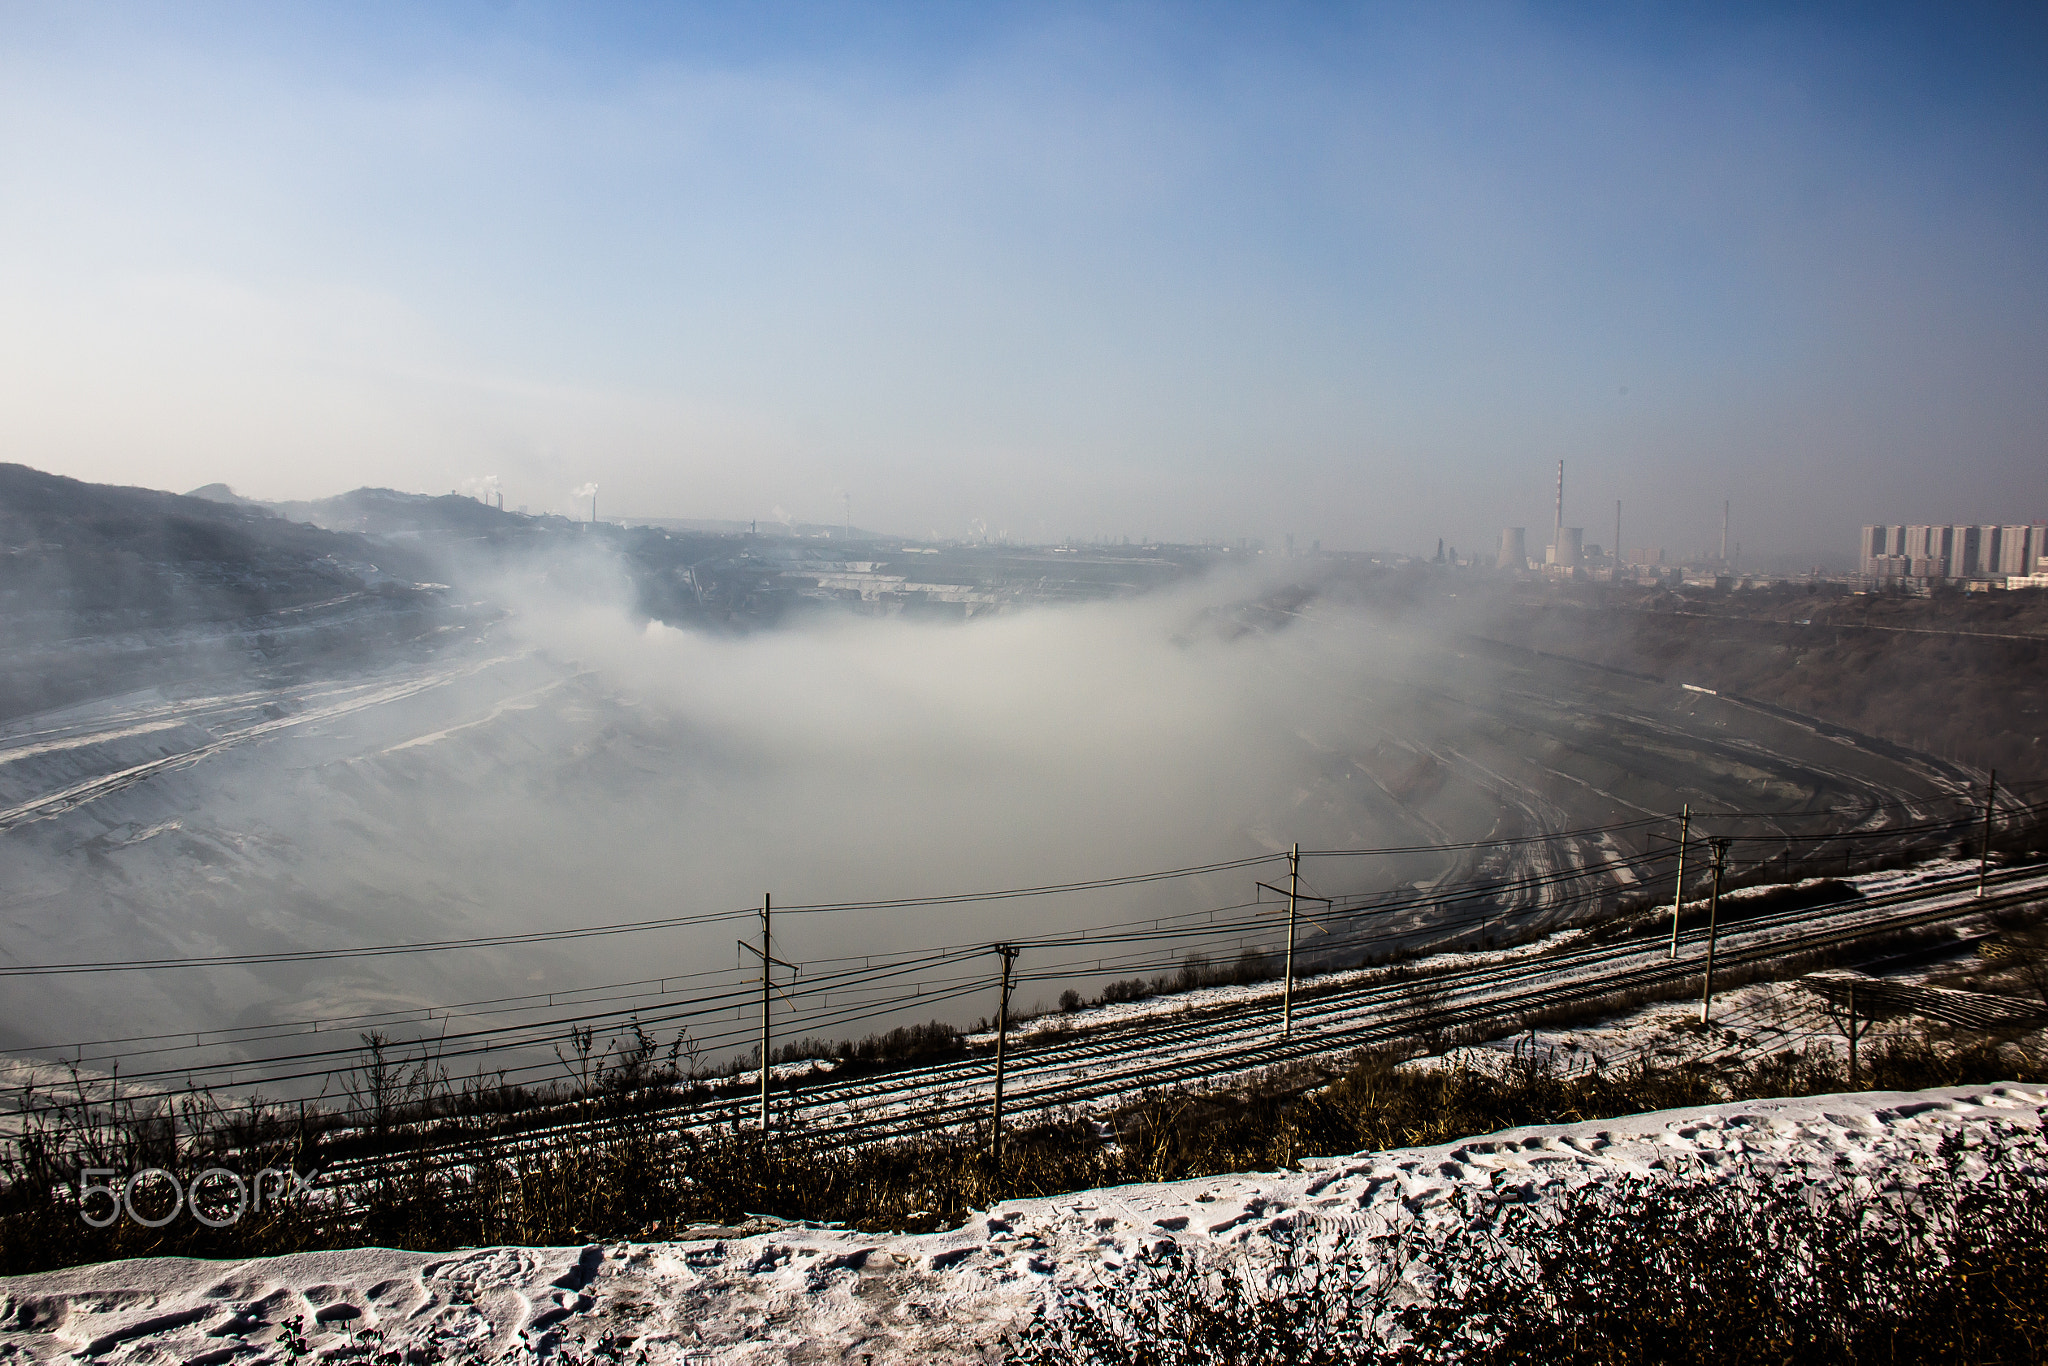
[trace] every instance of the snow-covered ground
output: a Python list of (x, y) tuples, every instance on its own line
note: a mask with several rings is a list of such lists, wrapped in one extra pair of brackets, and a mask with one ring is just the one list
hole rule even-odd
[[(1284, 986), (1277, 980), (1249, 983), (1202, 987), (1131, 1001), (1091, 1005), (1073, 1011), (1041, 1015), (1019, 1025), (1012, 1038), (1094, 1030), (1181, 1015), (1226, 1011), (1250, 1005), (1279, 1006)], [(1401, 965), (1408, 977), (1522, 961), (1564, 949), (1586, 937), (1585, 929), (1570, 927), (1507, 948), (1437, 953), (1420, 956)], [(1384, 966), (1297, 975), (1294, 988), (1298, 999), (1394, 979)], [(970, 1047), (991, 1048), (996, 1038), (993, 1029), (963, 1035)]]
[[(1679, 1063), (1746, 1064), (1787, 1052), (1847, 1057), (1847, 1038), (1820, 998), (1794, 980), (1756, 982), (1716, 992), (1708, 1028), (1701, 1028), (1697, 999), (1658, 1002), (1627, 1012), (1566, 1027), (1538, 1029), (1501, 1037), (1401, 1064), (1403, 1068), (1422, 1069), (1462, 1066), (1499, 1074), (1525, 1062), (1539, 1062), (1569, 1073), (1646, 1061), (1660, 1066)], [(1952, 956), (1886, 975), (1888, 980), (1920, 984), (1975, 965), (1966, 936), (1977, 926), (1967, 919), (1954, 924), (1960, 943)], [(1927, 1024), (1916, 1016), (1869, 1021), (1860, 1042), (1866, 1057), (1892, 1037), (1922, 1037)], [(1899, 890), (1927, 880), (1921, 868), (1871, 875), (1864, 883), (1869, 890)], [(2021, 1046), (2040, 1050), (2044, 1031), (2020, 1036)]]
[[(1012, 1037), (1088, 1030), (1186, 1014), (1230, 1010), (1252, 1005), (1278, 1005), (1283, 989), (1278, 980), (1200, 988), (1126, 1002), (1092, 1005), (1072, 1012), (1044, 1014), (1022, 1024)], [(1739, 903), (1791, 889), (1807, 889), (1829, 882), (1851, 884), (1864, 899), (1936, 886), (1975, 874), (1975, 861), (1935, 857), (1903, 868), (1860, 873), (1844, 878), (1812, 878), (1783, 883), (1768, 883), (1723, 893), (1722, 903)], [(1503, 948), (1436, 952), (1408, 960), (1399, 966), (1408, 979), (1451, 971), (1510, 964), (1563, 952), (1587, 938), (1585, 928), (1566, 928)], [(1295, 989), (1298, 1000), (1390, 980), (1386, 967), (1298, 975)], [(965, 1035), (970, 1047), (993, 1046), (993, 1030)], [(1837, 916), (1854, 913), (1855, 903), (1847, 901), (1829, 909)], [(1732, 922), (1725, 934), (1739, 933), (1740, 922)], [(1687, 900), (1688, 907), (1704, 908), (1704, 900)]]
[(1003, 1203), (949, 1232), (882, 1236), (757, 1221), (752, 1229), (684, 1230), (678, 1241), (545, 1249), (497, 1248), (434, 1255), (382, 1250), (321, 1253), (234, 1263), (142, 1259), (0, 1281), (0, 1360), (127, 1362), (263, 1362), (289, 1360), (278, 1326), (298, 1315), (314, 1327), (313, 1353), (336, 1357), (373, 1329), (387, 1347), (434, 1346), (449, 1360), (540, 1361), (607, 1350), (657, 1363), (907, 1362), (999, 1360), (1004, 1333), (1050, 1295), (1105, 1285), (1172, 1243), (1196, 1256), (1230, 1260), (1254, 1273), (1287, 1235), (1342, 1240), (1361, 1257), (1401, 1233), (1463, 1220), (1488, 1200), (1538, 1202), (1585, 1183), (1626, 1173), (1707, 1180), (1737, 1172), (1786, 1173), (1878, 1191), (1911, 1186), (1948, 1134), (1976, 1144), (2001, 1142), (2001, 1130), (2038, 1131), (2048, 1113), (2048, 1088), (2013, 1085), (1759, 1101), (1569, 1125), (1525, 1128), (1430, 1148), (1311, 1160), (1301, 1170), (1121, 1187)]

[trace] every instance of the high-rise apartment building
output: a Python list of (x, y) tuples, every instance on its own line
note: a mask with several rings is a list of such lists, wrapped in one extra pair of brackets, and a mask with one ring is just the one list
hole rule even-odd
[(2025, 575), (2035, 572), (2036, 563), (2048, 550), (2043, 544), (2043, 534), (2048, 528), (2040, 525), (2007, 525), (2001, 527), (1996, 572), (2005, 575)]
[(1865, 525), (1862, 530), (1859, 547), (1859, 574), (1871, 580), (1985, 580), (2031, 573), (2043, 554), (2048, 554), (2048, 522), (2017, 525), (1973, 525), (1953, 524)]

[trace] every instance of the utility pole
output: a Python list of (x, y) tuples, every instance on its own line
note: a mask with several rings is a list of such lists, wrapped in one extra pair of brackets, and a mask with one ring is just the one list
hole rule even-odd
[(1976, 894), (1979, 899), (1985, 897), (1988, 874), (1988, 857), (1992, 831), (1996, 785), (1996, 773), (1994, 768), (1989, 775), (1982, 842), (1980, 853), (1980, 870)]
[(991, 1162), (994, 1180), (1000, 1188), (1002, 1167), (1002, 1112), (1005, 1072), (1005, 1045), (1007, 1030), (1007, 1013), (1012, 985), (1012, 967), (1021, 950), (1012, 945), (1000, 944), (993, 947), (1002, 958), (1001, 979), (996, 1046), (996, 1064), (991, 1133)]
[(1288, 928), (1285, 956), (1283, 991), (1283, 1039), (1291, 1037), (1292, 991), (1294, 976), (1294, 955), (1299, 902), (1304, 899), (1321, 902), (1326, 905), (1333, 904), (1330, 898), (1303, 895), (1299, 889), (1300, 846), (1298, 842), (1292, 845), (1289, 855), (1289, 884), (1285, 890), (1258, 882), (1255, 886), (1288, 897)]
[(1680, 927), (1680, 916), (1683, 903), (1685, 859), (1689, 834), (1689, 802), (1682, 806), (1681, 825), (1681, 834), (1678, 847), (1678, 859), (1676, 885), (1674, 893), (1673, 920), (1671, 939), (1666, 959), (1675, 959), (1677, 955)]
[(1717, 838), (1711, 841), (1713, 852), (1713, 880), (1710, 901), (1709, 931), (1700, 1019), (1703, 1026), (1710, 1022), (1710, 1014), (1717, 933), (1717, 913), (1726, 853), (1729, 842), (1726, 838)]
[(771, 1044), (771, 1018), (772, 966), (782, 966), (796, 973), (800, 969), (773, 956), (771, 934), (772, 897), (764, 892), (761, 914), (761, 943), (758, 948), (743, 941), (737, 941), (740, 949), (756, 953), (761, 963), (761, 1016), (759, 1116), (763, 1137), (768, 1133), (769, 1119)]

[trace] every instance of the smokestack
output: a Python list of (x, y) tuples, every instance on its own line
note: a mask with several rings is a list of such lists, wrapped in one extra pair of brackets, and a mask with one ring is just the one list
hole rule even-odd
[(1729, 518), (1730, 500), (1724, 500), (1724, 511), (1721, 538), (1720, 559), (1722, 564), (1725, 568), (1729, 563)]
[(1556, 510), (1551, 558), (1554, 563), (1562, 563), (1563, 555), (1563, 525), (1562, 514), (1564, 491), (1564, 461), (1560, 458), (1558, 465), (1556, 503)]
[(1618, 572), (1622, 562), (1621, 517), (1622, 507), (1621, 499), (1616, 499), (1615, 532), (1612, 549), (1614, 564)]

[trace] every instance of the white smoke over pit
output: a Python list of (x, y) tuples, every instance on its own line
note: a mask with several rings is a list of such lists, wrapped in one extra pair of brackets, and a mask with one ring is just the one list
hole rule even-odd
[[(1772, 770), (1774, 800), (1841, 801), (1852, 770), (1876, 793), (1901, 785), (1882, 757), (1785, 725), (1782, 764), (1755, 735), (1732, 736), (1675, 690), (1604, 674), (1588, 679), (1467, 650), (1447, 622), (1393, 624), (1384, 613), (1241, 576), (1214, 574), (1182, 589), (1090, 605), (1043, 607), (950, 624), (828, 615), (742, 636), (682, 630), (633, 618), (615, 565), (593, 550), (489, 587), (512, 616), (425, 656), (397, 656), (361, 675), (114, 700), (63, 720), (91, 741), (0, 763), (9, 791), (75, 783), (84, 770), (118, 773), (183, 745), (197, 758), (4, 834), (0, 897), (13, 911), (4, 948), (16, 963), (340, 947), (735, 912), (720, 923), (536, 947), (127, 975), (112, 996), (89, 978), (33, 977), (11, 984), (0, 1048), (125, 1032), (316, 1018), (663, 977), (672, 997), (741, 981), (736, 938), (755, 934), (749, 908), (896, 899), (1096, 879), (1310, 848), (1355, 848), (1513, 836), (1673, 809), (1721, 783), (1730, 802), (1753, 802), (1759, 765)], [(1236, 919), (1277, 866), (1055, 897), (781, 916), (775, 948), (790, 962), (973, 946), (1212, 910)], [(1312, 890), (1329, 895), (1497, 875), (1476, 853), (1324, 861), (1311, 870)], [(856, 1031), (933, 1015), (969, 1021), (990, 1005), (975, 996), (841, 1025)], [(1553, 858), (1604, 858), (1593, 846), (1510, 852), (1525, 873)], [(1278, 935), (1271, 929), (1197, 945), (1218, 958)], [(692, 1028), (745, 1034), (746, 1005)], [(1155, 972), (1183, 948), (1164, 941), (1141, 949)], [(1798, 746), (1827, 751), (1811, 780)], [(1113, 962), (1080, 986), (1133, 970)]]
[[(554, 566), (543, 583), (576, 585), (575, 596), (527, 582), (499, 587), (522, 608), (477, 642), (359, 679), (307, 685), (271, 704), (302, 719), (56, 818), (16, 828), (1, 882), (16, 907), (65, 906), (65, 916), (31, 916), (9, 947), (17, 962), (387, 943), (749, 909), (771, 892), (780, 905), (883, 899), (1086, 879), (1275, 852), (1292, 840), (1361, 839), (1372, 832), (1364, 812), (1307, 800), (1318, 780), (1303, 756), (1356, 729), (1375, 701), (1361, 682), (1367, 642), (1351, 619), (1241, 634), (1220, 611), (1254, 585), (1217, 579), (1189, 591), (946, 624), (836, 617), (740, 637), (648, 625), (589, 598), (603, 565)], [(366, 1007), (483, 999), (537, 980), (549, 991), (658, 975), (733, 971), (743, 922), (546, 947), (134, 976), (114, 1003), (72, 978), (29, 979), (0, 1044), (44, 1043), (105, 1029), (111, 1011), (128, 1030), (332, 1016)], [(1252, 891), (1250, 875), (1040, 900), (787, 918), (777, 951), (793, 960), (971, 944), (1241, 901)], [(1395, 667), (1406, 647), (1384, 630), (1370, 637), (1375, 671)]]
[[(1304, 749), (1355, 732), (1374, 700), (1361, 669), (1397, 670), (1409, 647), (1390, 628), (1367, 632), (1350, 617), (1227, 639), (1204, 615), (1245, 594), (1248, 582), (1216, 580), (1195, 591), (1078, 607), (1044, 608), (950, 625), (858, 618), (817, 619), (794, 629), (736, 638), (634, 623), (619, 613), (562, 606), (529, 610), (517, 629), (552, 657), (567, 659), (635, 716), (632, 792), (614, 794), (614, 817), (688, 868), (694, 898), (743, 905), (770, 891), (785, 903), (872, 899), (1062, 881), (1275, 852), (1292, 839), (1364, 835), (1362, 828), (1303, 830)], [(1035, 903), (994, 913), (952, 908), (915, 931), (964, 935), (1016, 926), (1019, 914), (1051, 928), (1127, 908), (1133, 897), (1111, 906)], [(898, 947), (901, 921), (821, 929), (834, 943)]]

